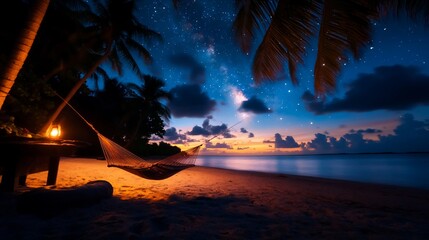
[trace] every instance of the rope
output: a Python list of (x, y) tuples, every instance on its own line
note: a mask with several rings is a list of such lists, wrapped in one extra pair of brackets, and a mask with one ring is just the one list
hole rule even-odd
[(116, 167), (141, 177), (154, 180), (161, 180), (169, 177), (187, 168), (195, 166), (195, 162), (200, 148), (202, 144), (187, 150), (155, 162), (148, 161), (136, 155), (98, 132), (93, 125), (86, 120), (75, 108), (59, 95), (55, 92), (56, 95), (61, 99), (97, 134), (105, 158), (109, 167)]
[(208, 142), (209, 142), (220, 135), (226, 132), (235, 126), (239, 124), (246, 119), (243, 119), (241, 120), (230, 127), (228, 128), (224, 131), (216, 135), (215, 135), (209, 139), (205, 141)]
[(98, 135), (100, 134), (91, 123), (90, 123), (75, 109), (69, 102), (65, 101), (65, 99), (61, 97), (58, 93), (54, 91), (55, 95), (57, 96), (71, 108), (85, 123)]
[[(94, 131), (99, 135), (100, 134), (91, 123), (90, 123), (74, 108), (70, 103), (65, 101), (66, 100), (59, 95), (59, 94), (54, 91), (55, 95), (57, 96), (67, 104), (82, 120)], [(236, 123), (220, 133), (216, 135), (215, 135), (204, 142), (209, 142), (217, 137), (231, 129), (245, 120), (244, 118)], [(198, 145), (201, 146), (202, 146), (202, 144)]]
[[(115, 167), (120, 168), (131, 173), (147, 179), (159, 180), (167, 178), (175, 174), (180, 171), (190, 167), (195, 166), (195, 162), (197, 158), (200, 148), (204, 144), (201, 144), (185, 151), (178, 153), (156, 162), (149, 162), (143, 159), (106, 137), (96, 130), (94, 126), (89, 122), (67, 101), (54, 91), (55, 95), (59, 97), (64, 102), (97, 134), (102, 150), (109, 167)], [(242, 119), (225, 130), (207, 140), (206, 143), (210, 141), (244, 121), (246, 119)]]

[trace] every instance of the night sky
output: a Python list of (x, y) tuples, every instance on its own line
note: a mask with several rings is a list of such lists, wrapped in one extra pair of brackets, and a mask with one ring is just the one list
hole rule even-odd
[[(166, 128), (166, 134), (163, 140), (186, 149), (218, 135), (215, 139), (205, 144), (203, 153), (250, 154), (369, 152), (404, 151), (429, 151), (429, 43), (429, 28), (406, 20), (385, 19), (374, 24), (373, 40), (364, 51), (362, 58), (357, 61), (351, 58), (341, 71), (336, 91), (322, 100), (314, 97), (313, 72), (316, 50), (310, 46), (305, 63), (298, 70), (299, 86), (292, 85), (288, 73), (277, 82), (265, 82), (256, 86), (251, 74), (252, 53), (247, 55), (242, 52), (233, 37), (232, 24), (235, 17), (234, 1), (211, 0), (207, 1), (184, 1), (176, 12), (171, 1), (151, 1), (140, 7), (138, 14), (142, 23), (163, 35), (164, 42), (148, 44), (148, 48), (154, 59), (153, 65), (145, 68), (145, 72), (166, 81), (166, 89), (175, 96), (168, 105), (173, 116)], [(124, 82), (136, 80), (131, 74), (121, 78)]]

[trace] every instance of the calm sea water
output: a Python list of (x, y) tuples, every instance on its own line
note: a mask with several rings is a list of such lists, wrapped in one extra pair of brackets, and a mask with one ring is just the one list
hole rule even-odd
[(213, 167), (238, 170), (245, 170), (274, 173), (282, 173), (305, 176), (311, 176), (335, 179), (349, 180), (363, 182), (377, 183), (418, 188), (429, 189), (429, 154), (359, 154), (355, 155), (318, 155), (296, 156), (208, 156), (200, 155), (197, 160), (196, 165), (209, 167)]

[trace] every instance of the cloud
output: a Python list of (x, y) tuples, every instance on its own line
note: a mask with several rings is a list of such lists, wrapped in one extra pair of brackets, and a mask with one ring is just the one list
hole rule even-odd
[(230, 132), (226, 132), (222, 134), (224, 138), (235, 138), (236, 136), (230, 133)]
[(187, 133), (187, 134), (192, 135), (196, 135), (209, 136), (212, 134), (209, 131), (199, 126), (194, 126), (192, 130)]
[(257, 114), (267, 113), (271, 113), (273, 111), (267, 107), (263, 101), (259, 99), (255, 96), (252, 96), (251, 98), (242, 102), (241, 105), (238, 110), (241, 112), (249, 112)]
[(204, 83), (206, 79), (205, 78), (205, 69), (203, 65), (196, 61), (196, 59), (192, 56), (188, 54), (182, 53), (183, 54), (178, 54), (170, 56), (170, 62), (175, 65), (179, 67), (190, 69), (190, 73), (189, 78), (190, 84), (198, 84), (200, 85)]
[(344, 111), (355, 112), (363, 112), (379, 110), (406, 110), (421, 105), (429, 105), (429, 76), (422, 74), (418, 67), (409, 66), (393, 65), (395, 66), (384, 66), (375, 68), (375, 72), (371, 74), (362, 74), (355, 80), (349, 84), (347, 91), (343, 99), (335, 98), (328, 102), (324, 102), (316, 97), (308, 91), (304, 92), (302, 98), (305, 103), (308, 110), (318, 115), (327, 113)]
[(400, 123), (394, 130), (394, 135), (380, 136), (380, 142), (385, 148), (389, 148), (390, 151), (417, 152), (429, 152), (429, 121), (421, 121), (415, 120), (413, 114), (404, 114), (400, 119)]
[[(287, 136), (284, 141), (279, 133), (275, 133), (277, 134), (274, 134), (274, 144), (275, 148), (294, 148), (299, 147), (298, 143), (294, 141), (296, 140), (291, 136)], [(273, 143), (270, 141), (263, 141), (266, 143)]]
[(237, 150), (246, 150), (250, 148), (251, 147), (237, 147)]
[(216, 125), (211, 125), (210, 122), (211, 116), (209, 116), (203, 121), (202, 126), (194, 126), (192, 130), (187, 133), (189, 135), (201, 135), (206, 137), (212, 135), (216, 136), (217, 135), (221, 135), (225, 138), (234, 138), (235, 136), (231, 134), (226, 124)]
[(405, 114), (400, 119), (400, 123), (394, 130), (394, 134), (384, 135), (378, 135), (378, 140), (365, 139), (363, 134), (370, 134), (379, 133), (382, 131), (376, 129), (352, 130), (342, 136), (338, 139), (329, 136), (325, 134), (319, 133), (315, 134), (315, 138), (309, 142), (300, 144), (304, 152), (321, 153), (359, 153), (366, 152), (370, 153), (381, 152), (429, 152), (429, 122), (415, 120), (413, 115), (409, 114)]
[(307, 143), (307, 147), (311, 149), (314, 149), (320, 151), (328, 151), (331, 147), (328, 141), (328, 137), (324, 134), (320, 133), (316, 133), (314, 139)]
[(254, 134), (250, 132), (248, 136), (248, 138), (253, 138), (254, 136)]
[(204, 117), (214, 110), (216, 105), (216, 101), (210, 99), (206, 93), (202, 91), (201, 87), (196, 84), (187, 84), (181, 85), (175, 87), (170, 90), (172, 97), (168, 105), (169, 109), (170, 109), (173, 116), (178, 118), (183, 117)]
[(296, 142), (292, 136), (287, 136), (284, 141), (279, 133), (276, 133), (275, 135), (275, 139), (274, 144), (275, 142), (275, 148), (295, 148), (299, 147), (298, 143), (296, 143)]
[(243, 133), (248, 133), (248, 131), (244, 128), (240, 128), (240, 132)]
[(186, 140), (186, 135), (182, 134), (179, 134), (176, 129), (177, 128), (172, 127), (165, 130), (164, 139), (168, 141), (185, 140)]
[(210, 142), (206, 142), (205, 147), (206, 148), (223, 148), (232, 149), (232, 147), (226, 143), (219, 143), (213, 144)]
[(361, 129), (356, 131), (356, 130), (352, 129), (348, 132), (353, 133), (368, 133), (366, 134), (380, 133), (383, 131), (379, 129), (367, 128), (368, 129), (363, 129), (365, 130)]

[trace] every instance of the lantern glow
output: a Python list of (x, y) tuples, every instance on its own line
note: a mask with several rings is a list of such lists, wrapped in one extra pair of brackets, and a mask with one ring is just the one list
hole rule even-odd
[(59, 138), (61, 134), (61, 126), (59, 125), (52, 125), (50, 130), (49, 135), (52, 138)]

